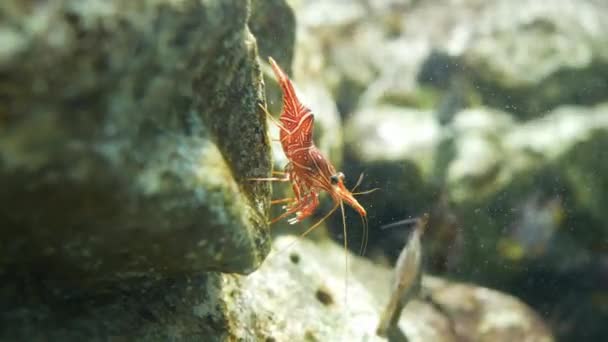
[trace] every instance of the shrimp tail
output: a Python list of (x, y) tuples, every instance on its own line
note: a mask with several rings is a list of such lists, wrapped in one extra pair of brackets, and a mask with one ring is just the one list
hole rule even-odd
[(283, 108), (280, 119), (283, 127), (285, 128), (284, 135), (292, 135), (296, 131), (301, 129), (304, 134), (306, 143), (311, 141), (314, 118), (310, 110), (299, 101), (293, 83), (287, 75), (276, 62), (272, 57), (269, 57), (269, 62), (283, 93)]
[(296, 95), (295, 89), (290, 79), (287, 75), (276, 62), (272, 57), (269, 57), (269, 61), (278, 82), (282, 89), (284, 97), (284, 102), (290, 102), (295, 105), (293, 108), (295, 111), (300, 105)]
[(272, 57), (269, 57), (269, 62), (278, 81), (281, 85), (281, 86), (286, 85), (290, 86), (292, 89), (293, 87), (289, 78), (286, 74), (276, 62)]

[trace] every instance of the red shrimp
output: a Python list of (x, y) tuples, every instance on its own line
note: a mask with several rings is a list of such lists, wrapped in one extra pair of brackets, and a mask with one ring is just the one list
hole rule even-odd
[(309, 228), (302, 236), (306, 235), (317, 227), (335, 211), (340, 207), (342, 215), (345, 248), (347, 248), (347, 239), (344, 206), (344, 201), (355, 210), (363, 220), (364, 232), (361, 248), (363, 254), (367, 243), (367, 212), (353, 196), (370, 192), (352, 193), (362, 180), (362, 175), (353, 190), (349, 190), (344, 186), (345, 175), (341, 172), (337, 172), (332, 164), (314, 144), (313, 137), (314, 116), (310, 109), (303, 105), (298, 98), (291, 80), (274, 60), (270, 56), (269, 61), (283, 93), (283, 108), (278, 122), (262, 105), (262, 108), (268, 116), (280, 129), (280, 141), (288, 162), (283, 172), (273, 172), (283, 177), (257, 178), (253, 180), (262, 180), (291, 182), (294, 197), (271, 201), (272, 204), (287, 203), (284, 207), (285, 212), (271, 221), (273, 223), (289, 216), (294, 215), (287, 220), (291, 225), (300, 222), (314, 213), (319, 205), (319, 194), (324, 191), (328, 193), (334, 202), (333, 208), (321, 219)]

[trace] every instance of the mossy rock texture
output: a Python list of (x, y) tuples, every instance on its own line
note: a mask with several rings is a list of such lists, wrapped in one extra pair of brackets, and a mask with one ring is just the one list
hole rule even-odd
[[(60, 311), (44, 302), (32, 305), (12, 314), (3, 335), (11, 340), (95, 341), (386, 341), (375, 334), (380, 314), (388, 301), (392, 285), (391, 270), (350, 254), (348, 279), (344, 278), (345, 254), (343, 248), (332, 242), (316, 243), (309, 240), (297, 240), (293, 237), (281, 237), (275, 241), (273, 251), (263, 266), (249, 276), (213, 272), (171, 281), (163, 281), (115, 292), (112, 296), (70, 300)], [(450, 282), (426, 275), (421, 282), (424, 296), (413, 301), (404, 309), (393, 340), (414, 342), (425, 341), (528, 341), (551, 342), (553, 338), (537, 315), (519, 300), (486, 288)], [(28, 328), (14, 322), (29, 321)]]
[(266, 213), (269, 207), (270, 189), (267, 183), (250, 182), (247, 178), (266, 176), (270, 173), (270, 150), (264, 117), (257, 104), (263, 103), (264, 91), (255, 38), (248, 29), (251, 2), (238, 0), (212, 0), (60, 1), (38, 2), (11, 0), (0, 3), (0, 215), (0, 273), (7, 276), (16, 270), (44, 270), (44, 276), (65, 282), (93, 285), (97, 283), (135, 277), (160, 277), (212, 270), (247, 274), (257, 268), (270, 249)]

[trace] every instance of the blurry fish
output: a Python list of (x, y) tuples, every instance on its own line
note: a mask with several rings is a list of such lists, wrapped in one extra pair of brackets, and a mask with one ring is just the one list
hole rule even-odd
[(500, 240), (498, 244), (498, 251), (506, 258), (516, 261), (526, 258), (532, 259), (542, 257), (550, 246), (552, 239), (563, 220), (565, 215), (563, 206), (559, 197), (546, 199), (542, 199), (540, 193), (535, 193), (524, 202), (520, 210), (519, 217), (511, 229), (508, 236)]
[(414, 230), (409, 236), (408, 240), (405, 245), (400, 254), (395, 267), (395, 281), (388, 305), (386, 307), (382, 316), (376, 332), (379, 337), (386, 337), (395, 328), (403, 309), (412, 297), (416, 295), (420, 289), (422, 261), (422, 249), (420, 239), (426, 228), (428, 220), (428, 214), (424, 214), (421, 218), (404, 220), (381, 227), (384, 228), (411, 223), (416, 223)]

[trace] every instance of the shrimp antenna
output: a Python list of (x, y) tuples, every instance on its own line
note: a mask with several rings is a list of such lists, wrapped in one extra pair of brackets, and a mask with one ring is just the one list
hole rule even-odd
[(351, 193), (355, 191), (360, 184), (361, 184), (364, 177), (364, 172), (362, 172), (358, 178), (358, 179), (354, 187), (351, 190), (350, 189)]
[(351, 191), (352, 195), (362, 195), (372, 193), (378, 190), (380, 190), (380, 188), (373, 188), (373, 189), (360, 192), (354, 192), (361, 184), (363, 180), (365, 174), (362, 172), (359, 177), (356, 184), (355, 185), (350, 191)]
[(360, 255), (363, 256), (365, 253), (367, 248), (368, 242), (369, 228), (368, 221), (366, 216), (360, 216), (362, 221), (363, 227), (363, 234), (360, 251)]
[(363, 195), (372, 193), (376, 191), (381, 190), (381, 188), (374, 188), (369, 190), (358, 192), (352, 193), (352, 195)]
[(344, 201), (340, 200), (339, 205), (341, 209), (341, 214), (343, 226), (344, 247), (345, 259), (345, 289), (344, 296), (345, 306), (345, 310), (347, 310), (348, 286), (348, 241), (346, 225), (346, 219), (344, 207), (343, 202)]
[(267, 117), (276, 125), (282, 130), (289, 134), (291, 134), (291, 132), (286, 128), (284, 126), (280, 121), (275, 118), (274, 117), (268, 110), (266, 106), (261, 104), (262, 103), (258, 103), (258, 105), (264, 112)]

